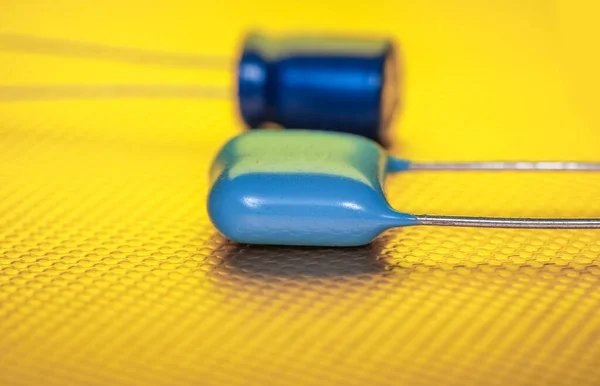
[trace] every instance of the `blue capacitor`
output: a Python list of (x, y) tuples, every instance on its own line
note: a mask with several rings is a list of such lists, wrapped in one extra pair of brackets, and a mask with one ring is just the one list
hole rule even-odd
[[(415, 215), (397, 211), (390, 207), (384, 194), (383, 184), (388, 173), (414, 169), (419, 164), (390, 156), (380, 145), (365, 138), (350, 134), (303, 130), (255, 130), (240, 135), (230, 140), (217, 155), (210, 169), (211, 187), (208, 199), (208, 213), (214, 225), (226, 237), (241, 243), (322, 246), (356, 246), (369, 243), (382, 232), (390, 228), (414, 225), (438, 225), (517, 228), (600, 228), (600, 219), (554, 219), (497, 218)], [(597, 171), (599, 164), (583, 165)]]
[(378, 144), (360, 136), (319, 131), (295, 130), (254, 130), (235, 137), (224, 146), (211, 166), (211, 188), (208, 201), (208, 212), (213, 223), (222, 234), (235, 241), (256, 244), (354, 246), (368, 243), (387, 228), (414, 224), (417, 222), (413, 216), (395, 211), (388, 204), (384, 196), (383, 181), (389, 168), (406, 168), (406, 164), (390, 164), (388, 155)]
[(249, 128), (258, 128), (266, 124), (273, 123), (288, 129), (301, 128), (313, 130), (335, 131), (360, 135), (387, 145), (387, 131), (397, 106), (397, 81), (396, 52), (392, 40), (342, 37), (290, 37), (274, 39), (252, 33), (245, 40), (238, 70), (238, 101), (242, 118)]

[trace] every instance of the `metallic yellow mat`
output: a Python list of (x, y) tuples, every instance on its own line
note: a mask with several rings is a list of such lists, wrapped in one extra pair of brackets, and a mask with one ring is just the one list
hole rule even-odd
[[(233, 56), (241, 35), (253, 27), (277, 31), (310, 30), (390, 35), (399, 39), (405, 63), (404, 110), (395, 125), (395, 154), (420, 160), (559, 159), (598, 160), (600, 144), (595, 105), (583, 103), (594, 81), (585, 75), (595, 58), (572, 48), (586, 34), (569, 5), (517, 0), (498, 2), (428, 0), (421, 2), (385, 1), (378, 4), (340, 1), (270, 2), (203, 2), (176, 0), (168, 2), (43, 0), (34, 2), (3, 1), (0, 7), (0, 330), (0, 385), (599, 385), (600, 376), (600, 231), (498, 230), (443, 228), (407, 228), (388, 232), (369, 247), (340, 249), (237, 246), (217, 235), (206, 216), (207, 168), (217, 149), (241, 127), (231, 101), (202, 99), (189, 85), (231, 86), (231, 73), (196, 68), (200, 55)], [(395, 175), (387, 183), (392, 206), (409, 212), (456, 215), (600, 217), (600, 173), (424, 173)], [(103, 96), (93, 99), (100, 86)]]

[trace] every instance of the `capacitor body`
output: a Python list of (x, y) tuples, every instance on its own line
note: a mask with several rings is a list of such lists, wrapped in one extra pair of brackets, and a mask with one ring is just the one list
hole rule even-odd
[(303, 130), (254, 130), (240, 135), (232, 139), (221, 149), (211, 168), (211, 187), (208, 199), (208, 213), (214, 225), (223, 235), (237, 242), (256, 244), (300, 245), (319, 246), (355, 246), (367, 244), (387, 228), (417, 224), (414, 216), (395, 211), (389, 205), (384, 195), (383, 182), (388, 170), (389, 157), (385, 151), (374, 142), (356, 135)]
[(307, 129), (344, 132), (364, 136), (385, 145), (387, 141), (387, 129), (397, 107), (397, 71), (394, 45), (390, 40), (376, 39), (329, 37), (292, 37), (272, 39), (259, 35), (250, 35), (245, 40), (238, 68), (238, 103), (242, 118), (249, 128), (258, 128), (270, 122), (289, 129), (302, 128)]

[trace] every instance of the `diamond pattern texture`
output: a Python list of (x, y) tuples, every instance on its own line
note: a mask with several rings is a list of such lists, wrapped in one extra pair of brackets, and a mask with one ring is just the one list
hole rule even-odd
[[(570, 83), (553, 60), (556, 47), (552, 7), (533, 1), (508, 1), (492, 6), (473, 1), (382, 2), (379, 7), (333, 0), (329, 7), (312, 0), (299, 6), (266, 2), (209, 4), (177, 0), (165, 4), (113, 1), (40, 1), (33, 4), (4, 2), (0, 14), (0, 73), (6, 74), (0, 92), (0, 385), (599, 385), (600, 376), (600, 230), (498, 230), (415, 227), (389, 231), (371, 245), (360, 248), (302, 248), (237, 245), (216, 234), (205, 210), (208, 165), (221, 145), (240, 130), (233, 102), (196, 98), (175, 91), (158, 98), (120, 96), (117, 88), (91, 100), (98, 84), (159, 85), (231, 85), (229, 73), (174, 65), (163, 55), (231, 55), (242, 32), (259, 24), (277, 30), (305, 28), (362, 32), (385, 31), (401, 41), (407, 69), (404, 112), (394, 126), (395, 154), (422, 160), (513, 159), (597, 159), (600, 135), (570, 103), (555, 75)], [(393, 207), (415, 213), (467, 215), (600, 217), (600, 175), (589, 173), (414, 173), (393, 176), (387, 182), (387, 195)], [(123, 62), (110, 46), (163, 53), (158, 63)], [(102, 55), (90, 57), (76, 43), (97, 44)], [(65, 95), (63, 85), (77, 85), (87, 96)], [(45, 86), (43, 100), (35, 100), (37, 93), (22, 86)]]

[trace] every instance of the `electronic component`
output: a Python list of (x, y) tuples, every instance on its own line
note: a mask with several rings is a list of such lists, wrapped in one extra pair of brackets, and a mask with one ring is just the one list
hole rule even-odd
[[(388, 228), (416, 225), (437, 225), (493, 227), (558, 228), (600, 228), (600, 219), (527, 219), (462, 217), (415, 215), (396, 211), (390, 207), (384, 194), (383, 184), (387, 174), (410, 169), (418, 165), (389, 156), (383, 148), (374, 142), (357, 135), (303, 130), (263, 130), (244, 133), (230, 140), (221, 150), (214, 161), (210, 171), (211, 185), (208, 200), (208, 212), (213, 223), (222, 234), (237, 242), (255, 244), (307, 245), (320, 246), (355, 246), (367, 244)], [(590, 167), (600, 168), (600, 164), (586, 164)]]

